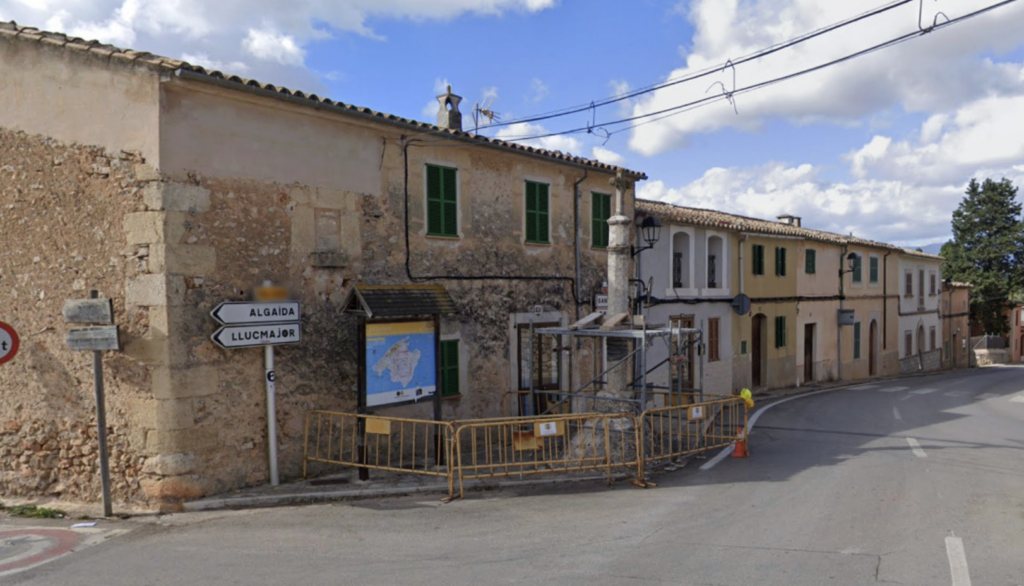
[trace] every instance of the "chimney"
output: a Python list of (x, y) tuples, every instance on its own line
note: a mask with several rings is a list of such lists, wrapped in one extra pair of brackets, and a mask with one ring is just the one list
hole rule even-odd
[(449, 84), (446, 93), (436, 97), (440, 106), (437, 117), (437, 126), (443, 129), (448, 129), (458, 131), (462, 131), (462, 118), (458, 108), (461, 101), (462, 97), (453, 94)]
[(796, 216), (790, 215), (781, 215), (776, 217), (780, 223), (784, 223), (796, 227), (801, 227), (801, 218)]

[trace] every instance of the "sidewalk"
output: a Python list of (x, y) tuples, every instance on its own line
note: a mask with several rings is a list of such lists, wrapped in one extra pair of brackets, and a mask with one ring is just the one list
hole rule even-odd
[[(281, 506), (330, 501), (368, 499), (416, 494), (433, 495), (440, 500), (448, 496), (447, 480), (437, 477), (370, 470), (370, 480), (359, 481), (356, 468), (339, 468), (336, 474), (282, 484), (276, 487), (263, 485), (184, 503), (184, 511), (188, 512)], [(546, 476), (539, 478), (527, 476), (521, 479), (512, 480), (474, 481), (465, 483), (467, 499), (484, 490), (504, 490), (525, 487), (548, 486), (584, 482), (599, 483), (607, 478), (601, 474), (590, 474), (585, 476), (575, 475)], [(878, 377), (851, 382), (841, 381), (818, 383), (754, 393), (756, 409), (764, 402), (825, 390), (845, 388), (888, 381), (955, 371), (940, 371), (891, 377)], [(662, 472), (670, 472), (686, 464), (664, 467)], [(627, 474), (612, 475), (614, 480), (624, 480)], [(458, 489), (456, 478), (456, 494)]]

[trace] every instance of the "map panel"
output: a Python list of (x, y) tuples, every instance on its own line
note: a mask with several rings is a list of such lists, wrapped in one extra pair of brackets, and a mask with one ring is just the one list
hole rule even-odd
[(432, 397), (436, 390), (436, 372), (434, 323), (430, 321), (372, 324), (366, 324), (366, 407), (374, 407), (420, 400)]

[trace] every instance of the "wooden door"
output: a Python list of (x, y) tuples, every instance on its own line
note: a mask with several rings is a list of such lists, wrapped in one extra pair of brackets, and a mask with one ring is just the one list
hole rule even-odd
[(804, 383), (813, 382), (814, 378), (814, 342), (815, 324), (805, 324), (804, 345)]

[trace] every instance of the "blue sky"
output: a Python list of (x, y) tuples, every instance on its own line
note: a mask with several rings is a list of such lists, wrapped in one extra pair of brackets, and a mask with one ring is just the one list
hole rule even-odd
[[(434, 96), (449, 82), (464, 99), (465, 126), (471, 126), (469, 111), (477, 101), (490, 101), (505, 121), (579, 105), (713, 66), (881, 6), (886, 0), (696, 0), (680, 2), (648, 0), (289, 0), (0, 0), (0, 18), (164, 55), (416, 119), (434, 121)], [(651, 177), (638, 190), (642, 197), (766, 218), (787, 212), (804, 217), (803, 225), (916, 247), (948, 239), (950, 216), (971, 176), (1007, 177), (1024, 183), (1024, 23), (1024, 2), (1016, 2), (987, 14), (851, 62), (736, 97), (736, 110), (724, 101), (615, 134), (610, 139), (585, 133), (537, 140), (530, 143), (644, 171)], [(918, 2), (909, 2), (884, 14), (735, 69), (738, 87), (801, 70), (917, 29)], [(597, 110), (531, 124), (480, 130), (502, 138), (530, 136), (640, 115), (717, 93), (732, 85), (732, 69)], [(924, 0), (924, 19), (931, 23), (939, 10), (952, 19), (998, 0)]]

